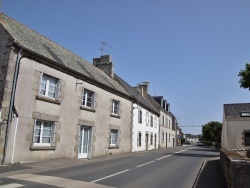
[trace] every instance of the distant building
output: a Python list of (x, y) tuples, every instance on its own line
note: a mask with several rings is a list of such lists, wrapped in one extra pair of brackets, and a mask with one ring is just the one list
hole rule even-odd
[(186, 143), (189, 144), (196, 144), (197, 142), (198, 140), (199, 142), (199, 138), (198, 135), (186, 134), (185, 135), (186, 139)]

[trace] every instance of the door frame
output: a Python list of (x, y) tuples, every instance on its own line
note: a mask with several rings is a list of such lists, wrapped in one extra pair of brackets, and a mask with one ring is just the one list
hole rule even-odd
[[(81, 125), (79, 129), (79, 133), (78, 146), (78, 158), (91, 158), (91, 154), (92, 150), (91, 146), (92, 140), (92, 127), (90, 126)], [(82, 146), (81, 150), (83, 149), (84, 133), (83, 129), (84, 131), (87, 127), (88, 134), (88, 138), (86, 146), (87, 146), (87, 153), (80, 153), (80, 145)], [(82, 138), (81, 140), (79, 139)], [(82, 133), (82, 137), (81, 135)]]

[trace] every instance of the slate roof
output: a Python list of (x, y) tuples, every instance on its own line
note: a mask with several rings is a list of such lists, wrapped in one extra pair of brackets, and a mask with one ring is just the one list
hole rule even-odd
[(115, 73), (115, 77), (120, 83), (130, 94), (135, 100), (135, 102), (139, 101), (139, 105), (142, 105), (150, 111), (158, 115), (158, 116), (160, 115), (158, 110), (148, 101), (136, 90), (138, 89), (136, 89), (130, 85), (125, 81), (117, 75)]
[(245, 119), (250, 119), (250, 117), (243, 117), (241, 116), (241, 112), (250, 112), (250, 103), (236, 103), (234, 104), (224, 104), (224, 115), (226, 120), (230, 120)]
[(0, 12), (0, 24), (4, 27), (14, 40), (14, 43), (18, 44), (22, 46), (24, 50), (26, 50), (50, 60), (59, 65), (63, 65), (65, 67), (75, 71), (86, 77), (110, 88), (120, 92), (130, 97), (129, 93), (114, 80), (110, 77), (103, 71), (94, 66), (85, 60), (66, 49), (48, 39), (34, 31), (12, 19)]

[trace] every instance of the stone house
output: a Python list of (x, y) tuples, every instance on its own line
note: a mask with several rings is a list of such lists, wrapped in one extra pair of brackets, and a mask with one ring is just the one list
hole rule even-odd
[(27, 161), (36, 161), (54, 158), (90, 158), (111, 153), (117, 153), (130, 152), (132, 148), (133, 103), (134, 99), (114, 78), (114, 70), (112, 60), (108, 55), (93, 59), (93, 65), (71, 52), (23, 25), (1, 13), (0, 16), (0, 112), (2, 120), (0, 126), (0, 160), (4, 164)]
[(119, 82), (130, 94), (130, 95), (134, 97), (133, 106), (133, 118), (132, 139), (132, 152), (142, 151), (147, 150), (158, 149), (159, 135), (159, 112), (150, 102), (146, 100), (140, 92), (135, 88), (131, 86), (126, 82), (122, 79), (116, 75), (115, 77)]
[(250, 103), (237, 103), (233, 104), (224, 104), (223, 121), (221, 138), (222, 146), (223, 149), (250, 149)]

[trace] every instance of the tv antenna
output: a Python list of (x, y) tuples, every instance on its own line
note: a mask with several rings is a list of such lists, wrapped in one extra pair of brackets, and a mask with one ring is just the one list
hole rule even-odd
[(103, 52), (108, 52), (103, 49), (106, 47), (112, 48), (105, 42), (102, 42), (102, 45), (100, 49), (99, 50), (101, 51), (101, 55), (103, 55)]

